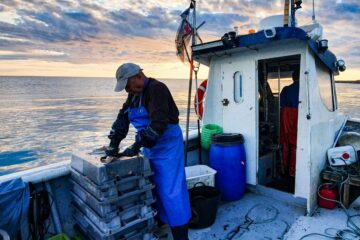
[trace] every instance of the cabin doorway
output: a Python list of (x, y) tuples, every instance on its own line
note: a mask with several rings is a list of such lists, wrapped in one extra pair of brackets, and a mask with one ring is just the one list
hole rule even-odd
[[(295, 130), (289, 132), (283, 128), (288, 125), (284, 118), (284, 106), (288, 104), (289, 100), (286, 100), (284, 88), (293, 84), (293, 74), (300, 71), (300, 55), (294, 55), (285, 57), (268, 59), (263, 59), (258, 61), (258, 105), (259, 103), (258, 121), (259, 125), (258, 166), (257, 178), (258, 184), (293, 194), (294, 194), (296, 166), (293, 162), (296, 158), (296, 150), (297, 132), (296, 134), (297, 119), (298, 87), (297, 90), (297, 100), (293, 100), (293, 106), (296, 101), (296, 117), (292, 116), (295, 126)], [(293, 139), (295, 145), (289, 140), (291, 144), (289, 146), (286, 139)], [(295, 98), (294, 91), (289, 94), (291, 98)], [(294, 89), (292, 85), (291, 89)]]

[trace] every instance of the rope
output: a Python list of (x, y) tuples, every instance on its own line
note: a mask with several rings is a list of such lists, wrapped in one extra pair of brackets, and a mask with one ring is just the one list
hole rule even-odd
[[(343, 204), (341, 196), (339, 200), (330, 199), (325, 197), (320, 194), (320, 190), (323, 186), (328, 185), (333, 183), (323, 183), (317, 188), (317, 193), (319, 197), (328, 201), (334, 202), (340, 205), (347, 217), (347, 229), (343, 229), (329, 228), (325, 229), (324, 233), (313, 233), (307, 234), (303, 236), (298, 240), (302, 240), (311, 236), (320, 236), (328, 239), (345, 240), (349, 240), (360, 239), (360, 227), (355, 223), (353, 219), (359, 217), (360, 219), (360, 214), (350, 215), (348, 211)], [(341, 186), (339, 187), (340, 197), (344, 183), (348, 182), (351, 176), (360, 176), (359, 171), (360, 173), (360, 166), (358, 162), (357, 167), (355, 164), (351, 165), (346, 165), (346, 163), (344, 167), (336, 167), (328, 166), (332, 171), (334, 175), (338, 174), (341, 176), (341, 180), (339, 184)]]
[[(249, 231), (249, 227), (254, 224), (261, 224), (270, 223), (274, 221), (275, 221), (279, 214), (279, 210), (276, 208), (272, 206), (267, 206), (263, 204), (257, 204), (252, 207), (249, 210), (246, 214), (244, 218), (245, 218), (245, 221), (241, 224), (237, 226), (227, 234), (225, 240), (230, 240), (234, 238), (236, 236), (238, 240), (245, 232), (246, 231), (239, 232), (243, 229)], [(257, 220), (250, 217), (252, 211), (261, 206), (263, 206), (274, 212), (273, 216), (272, 216), (267, 219), (261, 220)], [(288, 229), (288, 224), (285, 222), (287, 226)]]

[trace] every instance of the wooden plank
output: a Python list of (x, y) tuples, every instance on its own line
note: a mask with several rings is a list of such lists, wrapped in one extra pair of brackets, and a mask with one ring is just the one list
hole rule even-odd
[[(360, 185), (360, 177), (358, 176), (349, 176), (349, 178), (343, 185), (343, 192), (339, 194), (342, 195), (342, 199), (341, 199), (344, 206), (344, 207), (348, 208), (349, 207), (350, 189), (350, 185), (356, 186), (359, 187)], [(327, 180), (335, 182), (339, 182), (339, 183), (343, 181), (342, 176), (339, 174), (335, 174), (331, 171), (325, 171), (323, 172), (322, 173), (322, 178), (325, 180)]]
[[(333, 172), (329, 171), (324, 171), (322, 174), (322, 176), (324, 180), (328, 180), (336, 182), (340, 182), (343, 181), (342, 176), (339, 174), (334, 174)], [(352, 185), (356, 186), (360, 186), (360, 176), (350, 176), (349, 179), (349, 184)]]

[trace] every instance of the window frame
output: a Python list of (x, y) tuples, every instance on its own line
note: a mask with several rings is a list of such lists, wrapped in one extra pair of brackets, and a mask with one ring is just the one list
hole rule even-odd
[[(316, 59), (315, 61), (316, 73), (316, 78), (319, 91), (320, 98), (322, 103), (326, 109), (330, 112), (335, 112), (337, 108), (336, 94), (334, 78), (333, 73), (328, 69), (326, 65), (322, 63), (319, 59)], [(321, 81), (319, 77), (319, 70), (328, 74), (328, 80), (330, 81), (331, 93), (331, 110), (324, 99), (324, 97), (322, 93), (322, 90), (320, 82)]]

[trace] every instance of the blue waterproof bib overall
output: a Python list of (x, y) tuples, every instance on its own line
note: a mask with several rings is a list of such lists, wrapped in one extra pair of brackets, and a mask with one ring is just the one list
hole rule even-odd
[[(144, 155), (149, 158), (152, 169), (154, 172), (153, 180), (156, 186), (155, 188), (157, 200), (155, 204), (160, 220), (172, 227), (187, 224), (191, 216), (190, 206), (186, 182), (184, 166), (184, 152), (182, 132), (178, 124), (168, 124), (168, 125), (165, 131), (158, 140), (155, 146), (150, 149), (146, 148), (143, 149)], [(149, 115), (146, 109), (142, 104), (142, 96), (141, 94), (138, 108), (136, 107), (127, 109), (130, 122), (137, 130), (138, 132), (148, 127), (150, 120)]]

